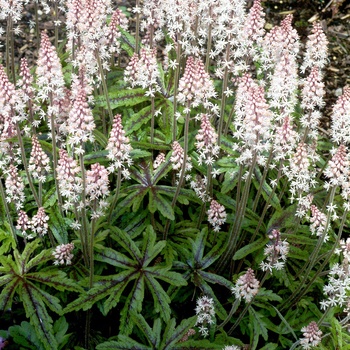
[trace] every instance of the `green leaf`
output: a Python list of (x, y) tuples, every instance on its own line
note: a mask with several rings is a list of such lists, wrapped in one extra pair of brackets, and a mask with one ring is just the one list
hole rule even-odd
[(134, 323), (129, 321), (129, 316), (135, 313), (140, 313), (142, 309), (142, 304), (144, 297), (144, 275), (140, 274), (138, 278), (135, 282), (134, 286), (132, 290), (129, 294), (125, 303), (125, 305), (121, 313), (120, 325), (120, 329), (121, 333), (126, 335), (131, 334)]
[(111, 227), (111, 237), (117, 242), (126, 250), (127, 250), (132, 257), (141, 264), (143, 258), (141, 252), (129, 236), (123, 231), (115, 227)]
[(190, 328), (194, 327), (195, 324), (198, 316), (194, 316), (190, 318), (183, 320), (182, 321), (179, 326), (178, 325), (175, 329), (175, 319), (170, 320), (164, 332), (163, 339), (161, 344), (160, 349), (168, 350), (172, 350), (175, 346), (182, 338), (187, 332)]
[(263, 320), (264, 316), (263, 316), (257, 312), (251, 307), (249, 307), (249, 309), (250, 319), (253, 324), (254, 339), (259, 338), (259, 334), (260, 336), (261, 334), (266, 342), (268, 339), (268, 334), (267, 329), (265, 325)]
[(159, 193), (154, 196), (154, 200), (156, 205), (156, 207), (162, 215), (166, 218), (170, 220), (175, 220), (174, 212), (170, 201), (159, 194)]
[(187, 285), (187, 281), (183, 278), (181, 274), (178, 273), (173, 271), (169, 271), (171, 267), (165, 267), (167, 268), (160, 266), (157, 265), (145, 268), (145, 271), (146, 275), (150, 274), (154, 277), (158, 279), (160, 279), (172, 285), (179, 286), (183, 286)]
[(267, 232), (271, 232), (274, 228), (279, 230), (283, 228), (286, 228), (295, 226), (296, 219), (295, 216), (296, 208), (296, 204), (294, 204), (282, 210), (277, 210), (273, 215), (268, 224), (267, 228)]
[[(281, 205), (279, 201), (278, 197), (273, 189), (267, 184), (266, 180), (265, 180), (262, 185), (262, 194), (265, 200), (265, 201), (269, 201), (269, 203), (274, 209), (279, 210), (281, 209)], [(261, 186), (260, 185), (262, 179), (262, 175), (260, 170), (259, 167), (255, 167), (254, 172), (256, 179), (257, 180), (253, 179), (254, 184), (257, 189)]]
[[(10, 335), (13, 339), (14, 343), (20, 346), (20, 345), (25, 347), (25, 349), (40, 350), (45, 350), (45, 349), (42, 344), (38, 338), (33, 326), (28, 322), (26, 321), (22, 321), (20, 325), (17, 325), (9, 327), (9, 333)], [(24, 349), (21, 346), (20, 349)]]
[(158, 349), (159, 340), (155, 335), (155, 334), (142, 315), (134, 312), (131, 312), (131, 317), (134, 322), (142, 332), (145, 336), (154, 349)]
[(233, 286), (232, 282), (219, 275), (201, 270), (198, 270), (198, 275), (199, 273), (202, 277), (204, 279), (208, 282), (212, 283), (213, 284), (219, 284), (229, 289)]
[(147, 273), (146, 275), (145, 273), (146, 281), (146, 282), (152, 294), (154, 301), (154, 310), (157, 314), (158, 312), (162, 318), (167, 323), (170, 319), (170, 311), (171, 313), (170, 306), (169, 306), (171, 301), (169, 297), (162, 287), (159, 283), (151, 274)]
[(26, 317), (30, 318), (31, 322), (35, 329), (36, 333), (43, 344), (45, 349), (49, 350), (56, 349), (58, 346), (56, 339), (53, 334), (52, 320), (47, 311), (39, 293), (33, 288), (28, 284), (22, 284), (21, 289), (20, 296), (26, 313)]
[(67, 277), (66, 273), (63, 271), (56, 269), (51, 269), (47, 271), (43, 271), (30, 273), (26, 274), (26, 278), (36, 282), (39, 282), (63, 292), (70, 291), (77, 292), (81, 292), (83, 288), (73, 280)]
[[(143, 102), (149, 100), (149, 96), (145, 96), (145, 90), (141, 88), (132, 88), (134, 89), (116, 90), (110, 90), (108, 95), (110, 106), (113, 109), (120, 107), (127, 107), (134, 106)], [(107, 103), (105, 95), (100, 95), (95, 98), (96, 105), (102, 107), (107, 108)]]
[(136, 42), (134, 36), (132, 35), (127, 31), (120, 27), (119, 26), (119, 30), (122, 34), (121, 39), (120, 37), (121, 45), (122, 49), (123, 49), (128, 53), (129, 57), (131, 57), (135, 51), (136, 46)]
[(147, 346), (143, 344), (141, 344), (129, 337), (124, 335), (119, 335), (118, 337), (118, 341), (108, 341), (101, 344), (97, 345), (96, 349), (99, 350), (153, 350), (153, 347)]
[(66, 345), (70, 336), (70, 334), (66, 334), (66, 333), (68, 329), (69, 325), (64, 316), (62, 316), (55, 322), (53, 328), (58, 345), (59, 343), (59, 348), (62, 349), (62, 347)]
[(141, 128), (143, 124), (147, 123), (151, 120), (152, 116), (151, 111), (151, 107), (150, 105), (145, 107), (138, 112), (132, 115), (128, 120), (125, 126), (126, 134), (127, 135), (129, 135), (135, 131), (137, 131)]
[(26, 264), (25, 272), (29, 271), (34, 267), (40, 265), (38, 264), (46, 263), (51, 260), (53, 260), (52, 250), (51, 249), (49, 250), (43, 250), (33, 258)]
[(240, 260), (247, 256), (247, 255), (259, 250), (264, 247), (269, 240), (269, 238), (267, 237), (261, 237), (260, 239), (255, 241), (252, 243), (245, 246), (237, 251), (234, 255), (233, 260)]
[(104, 247), (103, 250), (95, 254), (95, 260), (108, 263), (109, 265), (125, 268), (135, 268), (135, 261), (129, 258), (123, 254), (114, 250), (114, 249), (106, 247)]
[(97, 280), (93, 287), (66, 306), (62, 313), (66, 313), (79, 310), (81, 309), (85, 311), (89, 309), (98, 301), (102, 299), (107, 296), (109, 296), (109, 302), (113, 299), (113, 307), (118, 303), (120, 295), (120, 291), (124, 289), (127, 283), (138, 276), (134, 276), (134, 271), (126, 270), (116, 275), (112, 275), (107, 277), (102, 278)]
[(298, 340), (298, 338), (295, 333), (293, 329), (286, 319), (283, 316), (278, 309), (273, 306), (273, 307), (280, 318), (284, 324), (296, 340)]
[(3, 279), (2, 282), (6, 280), (6, 284), (5, 286), (2, 290), (0, 296), (0, 310), (4, 311), (10, 309), (12, 304), (14, 293), (15, 293), (18, 286), (19, 286), (20, 282), (19, 278), (17, 278), (11, 275), (5, 275), (6, 279)]

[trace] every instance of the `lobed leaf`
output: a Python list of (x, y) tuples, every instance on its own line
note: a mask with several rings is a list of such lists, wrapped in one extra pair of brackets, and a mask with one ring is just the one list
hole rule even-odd
[(98, 301), (108, 296), (111, 298), (113, 295), (115, 299), (113, 306), (119, 301), (116, 296), (120, 295), (120, 290), (125, 288), (125, 287), (128, 282), (136, 277), (134, 271), (127, 270), (115, 275), (105, 277), (95, 283), (94, 287), (90, 289), (72, 302), (66, 306), (67, 307), (63, 310), (63, 314), (81, 309), (85, 311), (89, 309)]
[(144, 297), (144, 275), (140, 273), (137, 280), (136, 280), (132, 290), (129, 294), (125, 303), (125, 305), (121, 313), (120, 324), (120, 329), (121, 333), (128, 335), (132, 332), (133, 322), (130, 322), (129, 317), (134, 313), (140, 313), (142, 309), (142, 304)]
[(125, 255), (121, 253), (116, 251), (113, 249), (108, 247), (104, 247), (101, 251), (95, 254), (95, 259), (102, 262), (105, 262), (113, 266), (130, 269), (135, 269), (138, 263), (134, 261), (129, 258)]
[(56, 349), (58, 346), (56, 339), (53, 334), (52, 320), (48, 313), (39, 293), (29, 284), (23, 283), (21, 285), (20, 296), (23, 303), (27, 318), (30, 318), (30, 322), (34, 327), (36, 333), (38, 337), (42, 342), (46, 350)]
[(152, 294), (154, 301), (154, 310), (156, 313), (160, 313), (160, 315), (165, 322), (168, 322), (170, 319), (170, 311), (171, 313), (170, 306), (169, 306), (171, 301), (169, 297), (162, 287), (159, 283), (151, 274), (147, 273), (145, 274), (146, 280), (146, 282)]

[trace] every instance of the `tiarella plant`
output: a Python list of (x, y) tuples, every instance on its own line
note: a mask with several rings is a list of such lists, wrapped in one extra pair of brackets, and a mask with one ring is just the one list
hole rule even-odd
[[(320, 133), (320, 123), (325, 104), (325, 67), (328, 61), (327, 40), (320, 23), (315, 21), (303, 46), (290, 14), (270, 30), (266, 30), (264, 8), (261, 0), (255, 0), (248, 9), (244, 0), (144, 0), (128, 10), (108, 0), (0, 1), (0, 19), (5, 24), (4, 61), (0, 66), (0, 306), (1, 312), (0, 349), (232, 349), (349, 349), (350, 343), (347, 328), (350, 310), (349, 241), (347, 237), (350, 185), (348, 145), (350, 141), (350, 87), (345, 87), (332, 108), (330, 130)], [(37, 46), (33, 56), (19, 59), (16, 44), (23, 9), (32, 13)], [(53, 31), (40, 31), (42, 14), (55, 25)]]

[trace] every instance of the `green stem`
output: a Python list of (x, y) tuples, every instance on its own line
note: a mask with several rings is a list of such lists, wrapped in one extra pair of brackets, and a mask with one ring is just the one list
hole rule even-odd
[(4, 189), (2, 182), (2, 178), (0, 178), (0, 191), (1, 195), (7, 218), (7, 219), (9, 223), (12, 235), (17, 246), (18, 246), (18, 242), (15, 229), (13, 225), (12, 219), (8, 205), (7, 200), (6, 202), (6, 197)]
[(58, 46), (58, 31), (59, 33), (57, 24), (58, 18), (58, 6), (57, 1), (55, 1), (54, 6), (54, 10), (55, 26), (55, 46), (57, 50)]
[(27, 163), (24, 146), (23, 141), (18, 123), (16, 123), (16, 128), (18, 139), (19, 144), (21, 151), (23, 165), (26, 173), (29, 185), (33, 194), (35, 200), (38, 207), (40, 207), (42, 206), (36, 191), (30, 174), (28, 168)]
[(232, 305), (231, 309), (228, 316), (227, 317), (221, 324), (217, 326), (217, 330), (218, 330), (224, 327), (230, 320), (235, 312), (236, 312), (241, 301), (240, 299), (236, 299)]
[(112, 110), (110, 104), (108, 93), (108, 90), (104, 73), (100, 57), (98, 51), (96, 50), (95, 54), (98, 64), (103, 90), (107, 104), (108, 114), (109, 112), (110, 122), (112, 126), (113, 124), (113, 115)]
[(313, 277), (310, 280), (306, 286), (303, 282), (301, 285), (306, 287), (296, 296), (294, 301), (293, 302), (294, 304), (298, 302), (301, 298), (301, 297), (307, 293), (314, 282), (321, 274), (324, 268), (329, 262), (334, 252), (337, 247), (341, 237), (344, 226), (346, 220), (346, 216), (347, 212), (345, 212), (342, 218), (342, 221), (339, 230), (337, 238), (332, 248), (328, 253), (326, 258), (325, 258), (323, 262), (317, 270)]
[[(77, 231), (79, 232), (79, 236), (81, 243), (83, 255), (85, 266), (88, 267), (89, 265), (89, 259), (87, 249), (87, 242), (85, 242), (85, 237), (83, 232), (81, 228)], [(75, 218), (79, 218), (77, 203), (74, 203), (74, 210)]]
[[(212, 165), (209, 164), (207, 168), (207, 178), (206, 191), (205, 195), (207, 195), (210, 197), (212, 197), (212, 188), (211, 184), (212, 180)], [(199, 229), (204, 218), (206, 206), (207, 201), (204, 201), (203, 205), (202, 203), (201, 212), (198, 221), (197, 228)]]
[[(218, 129), (218, 143), (219, 147), (221, 143), (221, 138), (224, 120), (225, 107), (226, 103), (226, 94), (225, 94), (228, 84), (228, 76), (229, 74), (228, 67), (225, 67), (223, 82), (222, 88), (221, 103), (221, 107), (219, 124)], [(230, 51), (230, 44), (227, 44), (226, 51), (226, 61), (229, 61)]]
[(112, 204), (111, 205), (109, 211), (108, 222), (111, 222), (113, 211), (115, 207), (118, 200), (121, 184), (121, 169), (118, 169), (117, 178), (116, 188), (115, 193)]
[[(140, 22), (140, 15), (137, 11), (136, 16), (136, 30), (135, 37), (136, 35), (135, 42), (135, 51), (138, 55), (139, 51), (139, 46), (140, 38), (139, 34)], [(140, 8), (140, 0), (136, 0), (136, 8)]]
[[(327, 218), (323, 234), (319, 238), (316, 245), (309, 258), (309, 259), (298, 274), (299, 276), (303, 275), (304, 271), (306, 271), (302, 280), (294, 291), (291, 295), (281, 306), (281, 311), (289, 307), (291, 302), (295, 303), (294, 302), (296, 297), (299, 299), (304, 294), (303, 290), (310, 273), (314, 265), (317, 258), (325, 237), (328, 231), (329, 226), (331, 217), (331, 212), (329, 211), (327, 215)], [(332, 204), (335, 196), (336, 186), (331, 189), (329, 204)]]
[[(252, 176), (256, 163), (257, 158), (257, 154), (255, 151), (252, 161), (248, 175), (245, 184), (241, 200), (235, 202), (237, 207), (234, 223), (231, 225), (228, 237), (228, 242), (227, 247), (225, 253), (221, 257), (216, 268), (216, 272), (222, 272), (227, 265), (231, 262), (235, 248), (237, 242), (241, 231), (241, 227), (245, 213), (248, 200), (249, 193)], [(237, 195), (238, 198), (238, 192)]]
[[(94, 269), (94, 240), (95, 232), (96, 218), (93, 218), (91, 222), (91, 226), (90, 245), (90, 267), (89, 272), (90, 270), (89, 282), (89, 286), (91, 289), (93, 285)], [(93, 203), (93, 212), (97, 211), (96, 210), (97, 204), (97, 200), (95, 199)]]
[[(210, 52), (212, 44), (212, 26), (210, 23), (208, 31), (208, 38), (206, 52), (206, 58), (205, 71), (209, 73), (210, 56)], [(209, 13), (209, 17), (213, 16), (212, 15), (212, 6), (210, 6)]]
[[(189, 128), (190, 112), (188, 112), (185, 120), (184, 137), (184, 157), (179, 180), (171, 205), (174, 210), (174, 208), (176, 203), (181, 189), (182, 187), (185, 176), (187, 159), (188, 148), (189, 134)], [(163, 239), (166, 240), (167, 238), (168, 231), (170, 226), (170, 220), (168, 219), (165, 226), (164, 230)], [(188, 108), (189, 110), (189, 105)]]
[[(176, 115), (177, 109), (177, 102), (178, 86), (180, 71), (181, 46), (179, 42), (177, 40), (176, 64), (174, 82), (174, 86), (173, 113), (173, 127), (172, 142), (176, 141), (177, 139), (177, 119)], [(178, 33), (177, 32), (176, 37), (178, 37)]]
[[(88, 227), (86, 211), (86, 183), (85, 168), (84, 164), (83, 155), (81, 154), (80, 153), (79, 158), (80, 166), (81, 170), (83, 186), (82, 197), (81, 220), (82, 218), (82, 235), (84, 238), (86, 252), (89, 252), (88, 244), (89, 240)], [(91, 260), (90, 254), (91, 253), (88, 253), (88, 255)], [(88, 258), (88, 261), (89, 265), (90, 265), (90, 261)], [(91, 268), (91, 266), (88, 266), (89, 267)]]
[(153, 146), (154, 143), (154, 139), (155, 125), (155, 100), (153, 95), (151, 98), (151, 129), (150, 138), (150, 142)]
[(269, 167), (272, 160), (273, 154), (273, 149), (271, 148), (269, 153), (269, 157), (265, 165), (264, 166), (264, 171), (262, 177), (260, 181), (259, 188), (254, 200), (254, 202), (252, 207), (252, 211), (255, 212), (257, 207), (260, 196), (262, 192), (264, 183), (266, 179)]

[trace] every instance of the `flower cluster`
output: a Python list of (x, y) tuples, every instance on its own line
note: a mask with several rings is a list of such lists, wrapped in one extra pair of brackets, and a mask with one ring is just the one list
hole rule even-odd
[[(94, 118), (91, 110), (88, 104), (85, 90), (81, 88), (78, 93), (73, 103), (73, 105), (68, 118), (69, 131), (69, 135), (68, 144), (73, 145), (81, 146), (83, 143), (88, 141), (93, 142), (94, 138), (92, 133), (95, 128)], [(84, 152), (84, 150), (80, 147), (79, 152)], [(78, 152), (78, 149), (76, 151)]]
[(64, 81), (61, 64), (55, 48), (50, 42), (48, 35), (43, 31), (41, 38), (41, 43), (40, 47), (36, 73), (37, 77), (38, 93), (38, 98), (42, 100), (48, 100), (51, 96), (53, 100), (59, 100), (63, 98)]
[(196, 310), (197, 319), (196, 324), (199, 328), (199, 332), (201, 333), (203, 337), (209, 336), (209, 332), (207, 327), (214, 323), (215, 321), (215, 312), (214, 303), (213, 299), (206, 296), (200, 297), (202, 298), (197, 299), (196, 307), (195, 312)]
[(321, 70), (326, 64), (328, 60), (328, 41), (326, 36), (323, 30), (320, 22), (316, 21), (313, 23), (313, 27), (306, 44), (306, 52), (304, 57), (304, 61), (300, 69), (304, 72), (308, 68), (316, 67)]
[(225, 207), (214, 200), (212, 200), (210, 206), (210, 208), (207, 213), (208, 215), (208, 219), (209, 223), (213, 226), (215, 232), (219, 232), (221, 227), (226, 221), (227, 215), (225, 209)]
[(94, 202), (93, 207), (92, 217), (97, 218), (103, 215), (103, 211), (108, 204), (103, 200), (109, 193), (109, 185), (108, 172), (106, 168), (98, 163), (94, 163), (96, 164), (92, 164), (91, 169), (86, 172), (86, 195), (88, 203)]
[(334, 264), (331, 269), (328, 275), (329, 279), (328, 284), (323, 287), (324, 294), (328, 297), (320, 303), (321, 309), (325, 309), (336, 306), (342, 307), (347, 306), (349, 301), (350, 283), (350, 239), (345, 240), (347, 241), (341, 240), (340, 243), (340, 247), (336, 251), (342, 258), (342, 262)]
[(334, 148), (332, 151), (333, 155), (327, 166), (324, 173), (326, 177), (330, 180), (327, 186), (341, 186), (347, 182), (349, 173), (349, 167), (350, 163), (345, 145), (341, 144), (336, 151)]
[(70, 243), (66, 244), (62, 244), (56, 247), (52, 254), (53, 255), (55, 259), (54, 264), (57, 265), (70, 265), (72, 260), (74, 256), (72, 252), (74, 248), (74, 243)]
[(199, 175), (198, 174), (195, 178), (195, 180), (192, 180), (190, 183), (191, 188), (193, 189), (197, 196), (199, 198), (204, 202), (208, 202), (212, 199), (211, 198), (207, 192), (207, 178), (206, 176), (202, 177)]
[(250, 303), (257, 294), (259, 290), (259, 281), (255, 278), (254, 271), (250, 268), (248, 268), (247, 272), (243, 275), (239, 277), (237, 281), (235, 286), (231, 288), (232, 293), (234, 293), (236, 298), (240, 300), (243, 298), (247, 303)]
[(47, 173), (50, 171), (50, 162), (49, 158), (42, 148), (40, 144), (36, 135), (32, 136), (32, 147), (31, 156), (30, 156), (28, 169), (32, 175), (34, 179), (36, 179), (40, 182), (45, 182)]
[(161, 164), (165, 162), (165, 154), (162, 152), (160, 152), (157, 156), (153, 163), (153, 168), (154, 170), (158, 168)]
[(28, 234), (27, 235), (27, 230), (29, 230), (31, 226), (31, 224), (28, 216), (26, 212), (22, 210), (21, 209), (18, 213), (18, 218), (17, 222), (16, 229), (20, 230), (24, 238), (29, 239), (33, 238), (32, 235)]
[(37, 212), (33, 217), (31, 221), (31, 230), (35, 233), (39, 234), (41, 237), (48, 233), (48, 226), (49, 216), (45, 213), (45, 209), (42, 207), (40, 207)]
[(251, 75), (247, 73), (240, 79), (237, 91), (236, 102), (235, 106), (236, 118), (235, 122), (236, 130), (234, 134), (241, 142), (241, 155), (236, 161), (240, 164), (245, 164), (251, 161), (255, 153), (259, 154), (258, 163), (263, 165), (265, 161), (265, 157), (261, 154), (270, 149), (271, 133), (271, 121), (272, 115), (270, 111), (264, 95), (264, 88), (260, 86), (252, 79)]
[(117, 114), (114, 118), (112, 129), (110, 135), (106, 149), (109, 151), (107, 156), (111, 163), (108, 169), (111, 173), (115, 172), (121, 169), (122, 173), (125, 178), (129, 178), (130, 174), (128, 168), (132, 165), (132, 160), (130, 156), (130, 153), (132, 149), (129, 142), (129, 138), (125, 136), (125, 132), (123, 128), (121, 115)]
[(179, 80), (178, 97), (179, 101), (184, 104), (188, 104), (193, 107), (197, 106), (202, 103), (204, 103), (210, 98), (215, 97), (215, 92), (213, 83), (211, 80), (209, 74), (205, 70), (203, 62), (199, 59), (191, 56), (187, 60), (185, 69), (183, 77)]
[(24, 183), (22, 179), (18, 173), (18, 171), (17, 167), (12, 164), (10, 164), (9, 168), (6, 172), (7, 176), (5, 182), (6, 194), (6, 198), (7, 202), (13, 202), (15, 205), (17, 210), (22, 208), (25, 199), (24, 188)]
[(338, 144), (346, 144), (350, 143), (350, 119), (349, 121), (350, 115), (350, 86), (346, 86), (343, 90), (343, 94), (340, 96), (338, 98), (335, 105), (334, 105), (331, 117), (332, 122), (331, 127), (331, 133), (333, 141)]
[(264, 250), (264, 254), (266, 257), (267, 262), (263, 261), (260, 266), (263, 271), (270, 271), (270, 272), (274, 269), (279, 270), (283, 269), (286, 261), (289, 250), (289, 244), (286, 240), (282, 241), (280, 231), (273, 229), (271, 233), (268, 235), (270, 242), (266, 246)]
[[(312, 234), (316, 234), (318, 236), (322, 236), (324, 232), (326, 229), (327, 216), (318, 209), (315, 205), (311, 205), (310, 209), (311, 211), (311, 216), (310, 220), (311, 224), (310, 226), (310, 230)], [(325, 240), (327, 240), (327, 236), (326, 235)]]
[(82, 180), (80, 176), (78, 176), (80, 173), (80, 168), (75, 160), (68, 155), (67, 151), (60, 149), (59, 153), (60, 159), (58, 160), (57, 173), (57, 178), (61, 194), (67, 200), (63, 207), (64, 210), (68, 210), (71, 206), (79, 201), (79, 196), (82, 191)]
[(301, 347), (305, 350), (308, 350), (314, 347), (315, 347), (321, 342), (322, 332), (319, 328), (316, 322), (312, 321), (313, 322), (310, 322), (308, 326), (302, 328), (301, 330), (303, 333), (304, 337), (300, 339), (300, 343)]
[(150, 96), (154, 96), (155, 91), (159, 91), (160, 88), (157, 80), (158, 80), (160, 75), (159, 73), (157, 60), (156, 55), (156, 49), (142, 48), (139, 55), (135, 52), (134, 54), (125, 70), (124, 78), (126, 82), (130, 83), (132, 87), (139, 86), (145, 89), (147, 88), (149, 89), (147, 93)]
[(218, 156), (220, 148), (217, 144), (217, 134), (215, 130), (210, 123), (209, 117), (205, 114), (201, 114), (200, 121), (201, 119), (201, 125), (197, 135), (196, 136), (196, 141), (195, 145), (199, 155), (198, 159), (198, 163), (201, 165), (203, 162), (208, 165), (211, 165)]
[[(172, 145), (173, 152), (172, 153), (170, 160), (172, 164), (173, 169), (176, 170), (181, 170), (183, 165), (184, 159), (184, 151), (180, 144), (176, 141), (174, 141)], [(190, 157), (187, 157), (186, 162), (185, 169), (185, 173), (191, 171), (192, 167), (191, 161)], [(177, 174), (180, 175), (180, 174), (181, 173)]]

